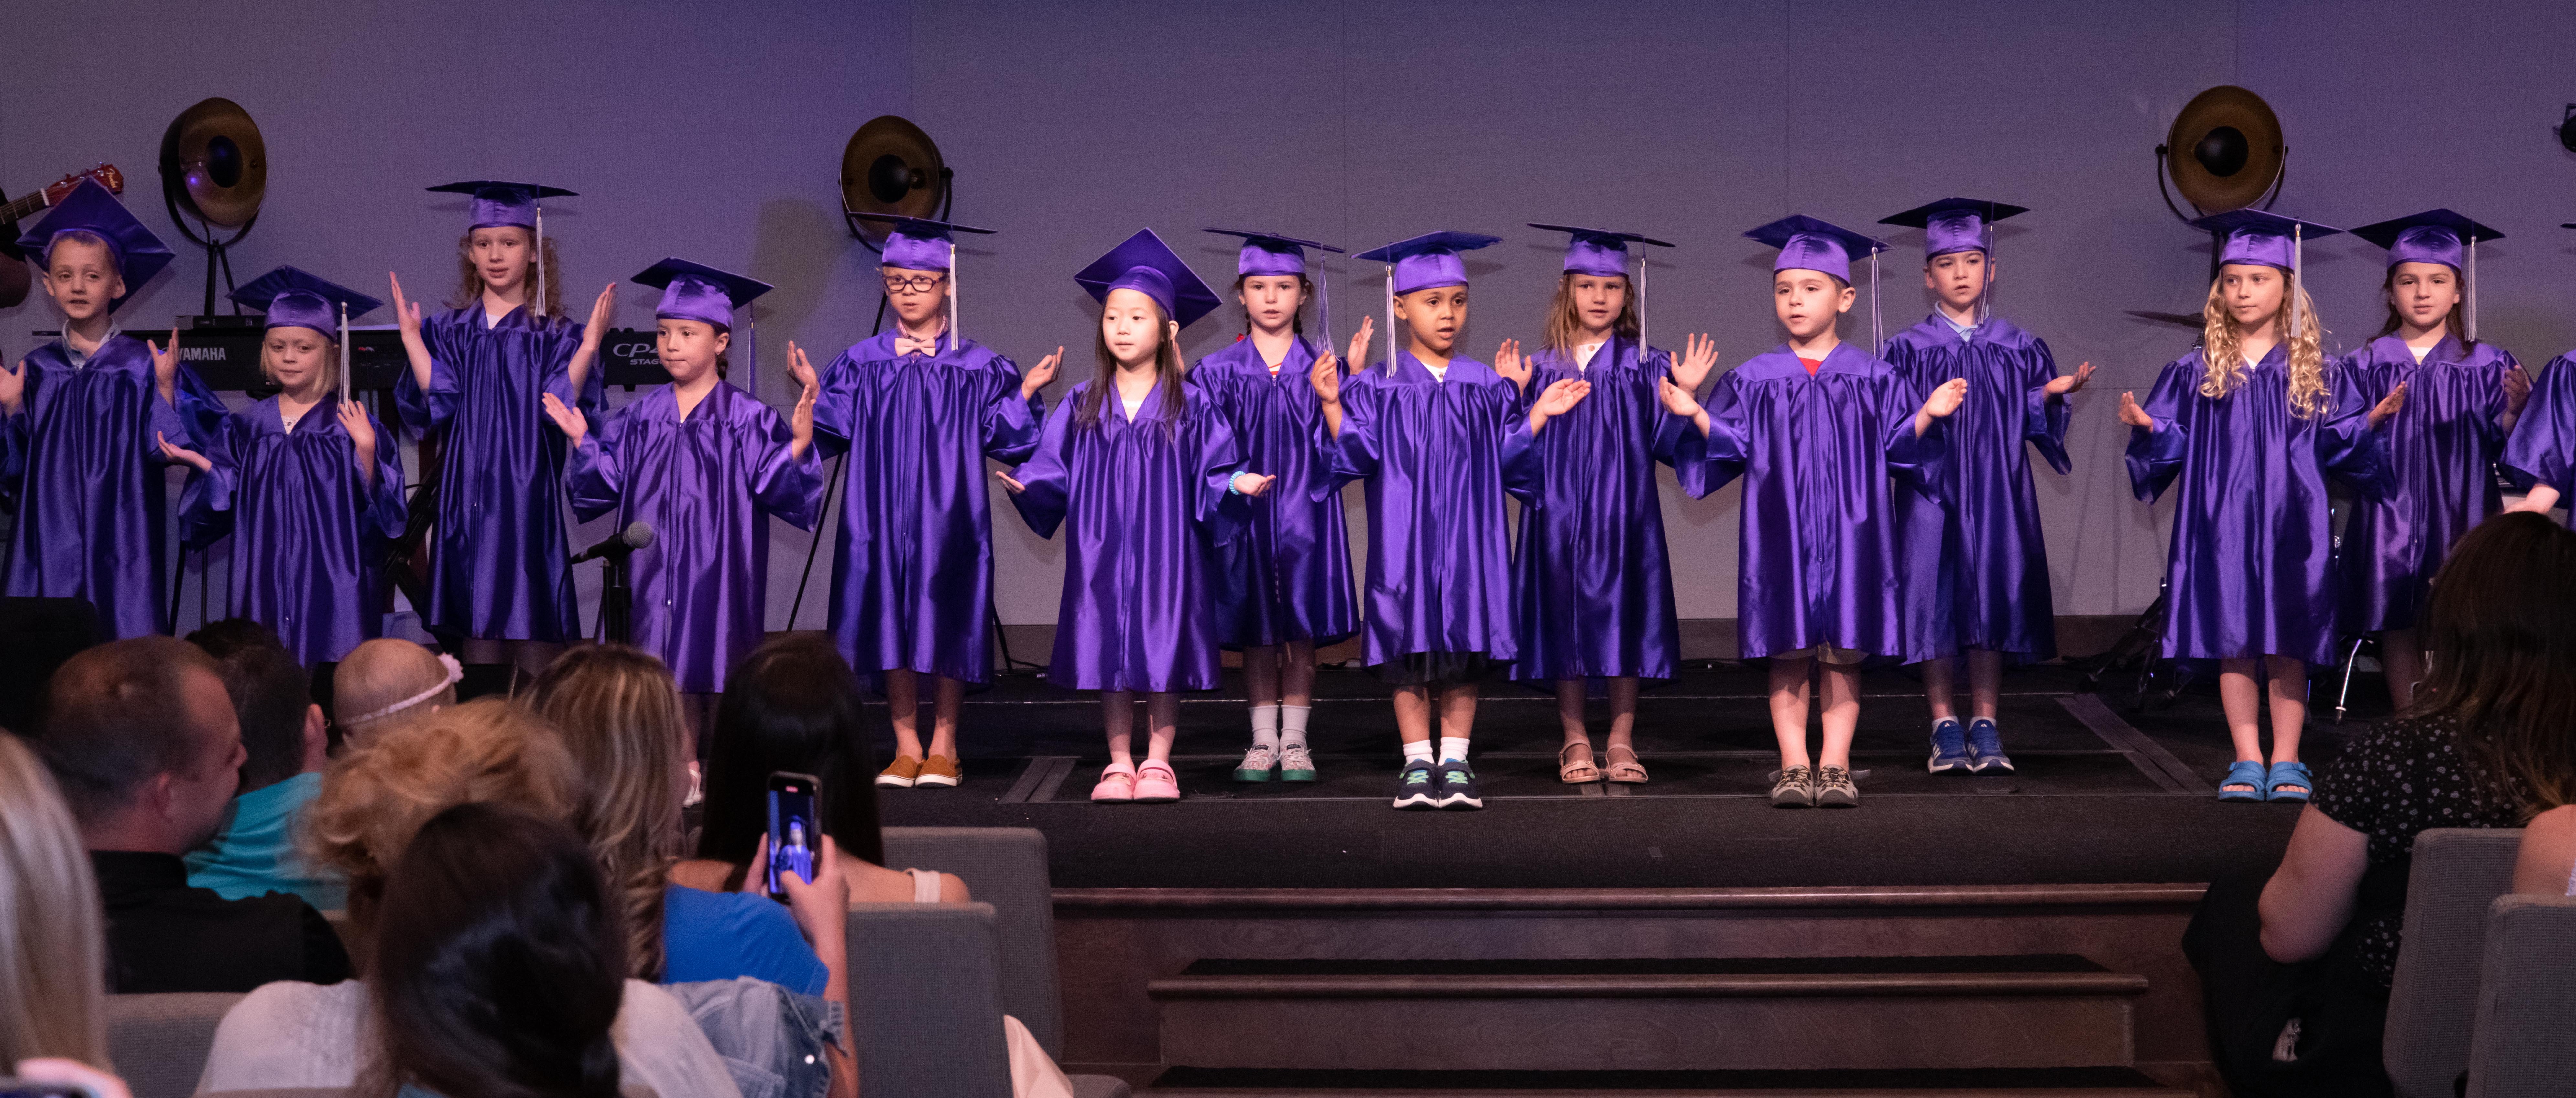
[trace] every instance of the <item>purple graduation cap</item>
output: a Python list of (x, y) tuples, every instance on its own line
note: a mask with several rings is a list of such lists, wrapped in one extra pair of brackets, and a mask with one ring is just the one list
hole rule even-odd
[(160, 239), (129, 213), (117, 198), (93, 180), (84, 180), (17, 239), (18, 246), (40, 266), (49, 266), (53, 244), (63, 233), (86, 232), (106, 242), (127, 292), (108, 303), (111, 313), (173, 260), (173, 254)]
[[(735, 328), (733, 321), (736, 308), (744, 309), (748, 318), (750, 302), (774, 288), (771, 284), (694, 262), (676, 258), (666, 258), (632, 278), (632, 282), (665, 290), (656, 310), (656, 318), (700, 321), (730, 332)], [(754, 334), (757, 320), (744, 326), (745, 358), (751, 363), (756, 383), (758, 361)]]
[(2447, 209), (2437, 209), (2354, 228), (2351, 233), (2389, 251), (2389, 269), (2406, 262), (2439, 263), (2450, 267), (2461, 276), (2464, 286), (2464, 318), (2470, 339), (2475, 339), (2476, 313), (2475, 245), (2501, 238), (2504, 234)]
[(264, 330), (286, 327), (302, 327), (335, 339), (338, 347), (342, 398), (348, 399), (351, 389), (351, 346), (347, 335), (350, 318), (364, 315), (383, 304), (379, 300), (289, 266), (280, 266), (230, 293), (230, 299), (240, 305), (264, 313)]
[(1878, 223), (1925, 230), (1925, 258), (1978, 249), (1992, 255), (1991, 227), (1993, 223), (2028, 211), (2026, 207), (1983, 200), (1953, 197), (1939, 200), (1883, 219)]
[[(1238, 276), (1308, 275), (1309, 271), (1303, 249), (1311, 247), (1327, 253), (1341, 254), (1343, 249), (1314, 241), (1277, 234), (1205, 227), (1204, 232), (1244, 239), (1238, 257)], [(1328, 350), (1333, 343), (1329, 306), (1329, 280), (1325, 271), (1316, 269), (1312, 278), (1320, 294), (1319, 309), (1324, 345)]]
[(1161, 307), (1167, 318), (1185, 328), (1216, 309), (1221, 302), (1215, 291), (1148, 227), (1137, 232), (1077, 273), (1074, 278), (1097, 300), (1104, 302), (1112, 290), (1133, 289), (1148, 295)]
[(2255, 209), (2242, 209), (2209, 215), (2191, 222), (2195, 226), (2219, 235), (2218, 258), (2220, 265), (2258, 265), (2274, 267), (2289, 274), (2285, 305), (2290, 317), (2286, 330), (2293, 339), (2299, 333), (2301, 317), (2298, 300), (2302, 285), (2303, 241), (2339, 234), (2340, 229)]
[(1396, 372), (1401, 344), (1396, 336), (1394, 298), (1423, 289), (1468, 285), (1461, 252), (1483, 248), (1499, 242), (1500, 237), (1450, 231), (1441, 231), (1401, 240), (1355, 256), (1357, 260), (1388, 263), (1387, 306), (1387, 336), (1390, 348), (1385, 365), (1390, 377)]
[(1872, 353), (1885, 344), (1880, 320), (1877, 254), (1890, 248), (1884, 242), (1806, 215), (1792, 215), (1746, 231), (1743, 235), (1760, 243), (1780, 249), (1773, 271), (1795, 269), (1812, 270), (1838, 278), (1847, 286), (1851, 284), (1850, 263), (1855, 256), (1865, 256), (1870, 260), (1873, 325)]
[(536, 184), (483, 180), (459, 182), (425, 188), (432, 193), (455, 193), (471, 195), (469, 230), (492, 227), (520, 227), (529, 229), (533, 237), (531, 253), (537, 276), (536, 293), (530, 302), (531, 315), (544, 317), (548, 274), (544, 265), (542, 217), (541, 203), (544, 198), (577, 196), (577, 192)]
[(880, 266), (900, 269), (945, 272), (948, 276), (948, 334), (952, 350), (962, 346), (956, 270), (954, 233), (993, 235), (994, 231), (950, 222), (895, 215), (856, 214), (859, 219), (888, 224), (892, 227), (880, 251)]
[[(1628, 243), (1633, 242), (1650, 246), (1670, 248), (1675, 245), (1638, 234), (1545, 223), (1527, 223), (1530, 227), (1570, 234), (1563, 266), (1564, 272), (1627, 278)], [(1643, 334), (1646, 317), (1645, 286), (1646, 263), (1641, 258), (1634, 282), (1639, 327), (1638, 348), (1642, 362), (1647, 344)]]

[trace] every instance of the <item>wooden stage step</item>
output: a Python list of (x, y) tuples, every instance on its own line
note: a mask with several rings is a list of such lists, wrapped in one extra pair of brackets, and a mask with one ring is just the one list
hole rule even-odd
[(2193, 1089), (2169, 1087), (2131, 1068), (1917, 1070), (1913, 1071), (1635, 1071), (1559, 1072), (1275, 1071), (1175, 1068), (1136, 1092), (1144, 1098), (1520, 1098), (1645, 1095), (1667, 1098), (2192, 1098)]

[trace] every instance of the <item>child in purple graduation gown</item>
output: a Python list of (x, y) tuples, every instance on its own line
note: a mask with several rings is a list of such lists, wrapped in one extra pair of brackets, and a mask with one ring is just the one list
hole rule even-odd
[(263, 373), (282, 388), (278, 394), (227, 415), (202, 454), (165, 441), (166, 456), (197, 468), (182, 499), (183, 541), (198, 547), (232, 536), (228, 615), (264, 623), (305, 666), (338, 661), (358, 644), (381, 635), (386, 555), (407, 521), (402, 470), (395, 440), (360, 402), (347, 397), (341, 357), (347, 345), (345, 323), (378, 307), (379, 301), (290, 267), (280, 267), (233, 293), (234, 301), (266, 314), (261, 359)]
[[(1212, 592), (1218, 578), (1214, 544), (1242, 514), (1221, 515), (1231, 496), (1259, 496), (1276, 478), (1239, 471), (1234, 439), (1215, 403), (1184, 380), (1177, 333), (1218, 306), (1214, 292), (1150, 230), (1142, 230), (1075, 276), (1104, 306), (1095, 344), (1101, 370), (1048, 415), (1036, 454), (1010, 474), (997, 473), (1029, 527), (1048, 538), (1069, 519), (1064, 580), (1049, 680), (1059, 687), (1100, 691), (1110, 760), (1092, 790), (1093, 802), (1172, 803), (1181, 795), (1170, 761), (1180, 691), (1213, 689), (1220, 680)], [(1140, 764), (1132, 749), (1134, 699), (1148, 694), (1148, 747)]]
[(2474, 338), (2464, 282), (2469, 248), (2502, 235), (2448, 210), (2435, 210), (2354, 229), (2353, 233), (2390, 251), (2384, 291), (2390, 314), (2377, 338), (2343, 358), (2340, 374), (2369, 405), (2403, 386), (2406, 404), (2380, 432), (2385, 496), (2357, 501), (2345, 531), (2341, 559), (2341, 632), (2380, 634), (2380, 659), (2395, 708), (2408, 708), (2428, 659), (2416, 630), (2432, 579), (2455, 540), (2503, 506), (2493, 471), (2531, 389), (2528, 377), (2508, 352)]
[(83, 181), (17, 241), (40, 270), (38, 280), (64, 318), (62, 336), (0, 372), (0, 503), (16, 514), (7, 549), (5, 591), (10, 596), (86, 599), (96, 611), (105, 639), (167, 632), (164, 441), (192, 448), (205, 446), (225, 414), (222, 402), (180, 360), (175, 329), (165, 347), (126, 335), (114, 321), (114, 311), (172, 259), (167, 248), (95, 182)]
[[(1905, 653), (1890, 476), (1937, 486), (1944, 447), (1936, 427), (1965, 399), (1970, 383), (1953, 378), (1921, 397), (1892, 366), (1837, 338), (1836, 321), (1855, 301), (1849, 269), (1855, 255), (1875, 256), (1886, 244), (1810, 217), (1792, 215), (1744, 234), (1780, 250), (1770, 285), (1776, 313), (1789, 341), (1721, 376), (1704, 403), (1667, 379), (1662, 385), (1682, 488), (1697, 499), (1741, 475), (1745, 482), (1739, 540), (1739, 645), (1743, 657), (1769, 659), (1769, 711), (1783, 764), (1769, 796), (1774, 807), (1855, 807), (1859, 799), (1848, 761), (1859, 714), (1861, 662), (1867, 657), (1896, 658)], [(1811, 757), (1807, 743), (1810, 677), (1821, 664), (1822, 750)]]
[[(1058, 358), (1050, 355), (1023, 376), (1015, 363), (955, 331), (954, 234), (988, 230), (911, 218), (875, 217), (894, 226), (883, 246), (880, 272), (897, 327), (849, 347), (822, 372), (816, 415), (817, 437), (827, 456), (848, 454), (830, 587), (828, 627), (863, 682), (888, 700), (897, 755), (874, 780), (882, 787), (955, 787), (963, 779), (955, 741), (965, 689), (991, 683), (992, 554), (989, 515), (991, 489), (981, 473), (987, 458), (1013, 465), (1027, 460), (1038, 439), (1042, 390), (1054, 377)], [(917, 720), (923, 678), (933, 679), (934, 726), (926, 747)]]
[(544, 396), (545, 411), (573, 445), (566, 483), (576, 515), (585, 522), (615, 510), (620, 526), (643, 521), (657, 532), (652, 544), (631, 554), (632, 644), (662, 659), (683, 693), (714, 695), (723, 690), (726, 671), (764, 639), (770, 518), (810, 531), (819, 514), (824, 486), (813, 444), (816, 378), (801, 356), (791, 359), (791, 376), (801, 385), (799, 400), (787, 418), (725, 380), (734, 312), (770, 289), (767, 284), (684, 260), (667, 259), (634, 277), (639, 284), (665, 288), (657, 310), (657, 351), (672, 379), (606, 415), (599, 430), (551, 392)]
[[(1522, 501), (1525, 514), (1541, 504), (1533, 436), (1552, 418), (1570, 411), (1590, 389), (1582, 380), (1562, 379), (1526, 403), (1516, 386), (1489, 366), (1456, 353), (1467, 313), (1467, 277), (1459, 253), (1498, 242), (1490, 236), (1443, 231), (1398, 242), (1355, 257), (1389, 264), (1390, 358), (1346, 379), (1318, 372), (1313, 376), (1335, 444), (1335, 478), (1322, 492), (1364, 477), (1369, 520), (1364, 659), (1395, 690), (1395, 708), (1403, 755), (1394, 806), (1403, 809), (1481, 809), (1482, 795), (1467, 759), (1480, 681), (1517, 656), (1508, 574), (1507, 494)], [(1350, 361), (1363, 361), (1372, 327), (1365, 321), (1350, 342)]]
[(1308, 343), (1300, 311), (1314, 293), (1303, 249), (1340, 250), (1326, 245), (1277, 235), (1210, 229), (1212, 233), (1243, 238), (1234, 293), (1246, 312), (1247, 332), (1239, 340), (1199, 361), (1188, 374), (1192, 385), (1216, 404), (1251, 467), (1283, 480), (1289, 487), (1251, 501), (1249, 525), (1223, 547), (1224, 575), (1215, 592), (1219, 641), (1241, 651), (1255, 741), (1233, 774), (1237, 781), (1314, 781), (1318, 775), (1307, 742), (1318, 646), (1334, 644), (1358, 632), (1340, 494), (1318, 495), (1314, 490), (1331, 476), (1321, 409), (1310, 374), (1340, 374), (1342, 364), (1329, 347)]
[(2576, 498), (2576, 367), (2576, 349), (2553, 357), (2532, 383), (2527, 405), (2513, 427), (2499, 464), (2509, 477), (2529, 484), (2525, 496), (2506, 509), (2550, 515), (2561, 502)]
[[(1925, 283), (1938, 302), (1933, 316), (1887, 340), (1879, 355), (1924, 394), (1952, 379), (1967, 379), (1970, 395), (1946, 429), (1948, 452), (1937, 492), (1905, 483), (1895, 492), (1910, 661), (1920, 661), (1932, 721), (1929, 771), (1936, 774), (2011, 774), (1996, 721), (2004, 661), (2039, 662), (2055, 657), (2054, 613), (2041, 520), (2028, 459), (2033, 449), (2061, 476), (2071, 468), (2063, 440), (2071, 418), (2067, 399), (2093, 375), (2089, 362), (2060, 377), (2046, 343), (1991, 313), (1987, 295), (1996, 269), (1986, 233), (1991, 223), (2026, 211), (2006, 204), (1952, 197), (1881, 221), (1925, 230)], [(1970, 718), (1963, 727), (1954, 707), (1953, 661), (1964, 652), (1970, 681)]]
[[(1683, 361), (1640, 343), (1640, 309), (1627, 274), (1629, 241), (1663, 245), (1640, 235), (1550, 225), (1532, 225), (1571, 234), (1547, 323), (1545, 345), (1524, 363), (1516, 342), (1506, 341), (1493, 366), (1529, 396), (1565, 379), (1586, 383), (1590, 393), (1538, 441), (1542, 503), (1523, 515), (1513, 567), (1518, 653), (1510, 671), (1515, 680), (1555, 691), (1563, 742), (1559, 755), (1559, 780), (1577, 784), (1602, 780), (1632, 784), (1648, 780), (1632, 742), (1639, 681), (1672, 679), (1679, 659), (1678, 631), (1656, 465), (1672, 461), (1657, 387), (1668, 375), (1695, 392), (1715, 364), (1714, 341), (1693, 336)], [(1585, 723), (1586, 694), (1596, 681), (1605, 684), (1611, 709), (1605, 768), (1595, 761)]]
[[(2380, 478), (2373, 429), (2401, 406), (2406, 389), (2400, 382), (2374, 409), (2319, 348), (2321, 324), (2295, 275), (2299, 241), (2340, 231), (2259, 211), (2242, 210), (2208, 216), (2194, 224), (2222, 234), (2220, 271), (2204, 307), (2207, 323), (2202, 347), (2164, 367), (2145, 405), (2123, 392), (2118, 417), (2132, 428), (2126, 461), (2136, 497), (2149, 504), (2179, 479), (2167, 576), (2164, 657), (2219, 660), (2221, 697), (2237, 757), (2221, 785), (2220, 800), (2308, 800), (2311, 774), (2298, 760), (2310, 664), (2332, 664), (2338, 625), (2326, 477), (2334, 474), (2375, 495)], [(2266, 675), (2274, 745), (2267, 768), (2259, 736)]]
[(540, 401), (549, 394), (593, 414), (601, 408), (603, 386), (592, 368), (615, 302), (615, 284), (603, 288), (584, 327), (563, 315), (552, 245), (542, 238), (539, 201), (573, 192), (530, 184), (478, 181), (428, 188), (433, 192), (470, 194), (470, 226), (459, 244), (460, 285), (449, 311), (425, 318), (394, 278), (390, 290), (410, 368), (397, 379), (395, 397), (402, 422), (418, 436), (438, 435), (438, 459), (421, 487), (436, 494), (429, 605), (420, 608), (426, 627), (451, 643), (463, 643), (469, 660), (507, 657), (535, 670), (580, 632), (562, 508), (566, 439), (548, 420)]

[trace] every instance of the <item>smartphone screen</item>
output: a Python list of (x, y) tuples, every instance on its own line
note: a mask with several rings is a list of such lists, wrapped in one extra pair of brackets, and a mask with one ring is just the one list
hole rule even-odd
[(12, 1077), (0, 1076), (0, 1098), (99, 1098), (98, 1092), (87, 1086), (71, 1083), (50, 1083), (26, 1081)]
[(767, 836), (770, 854), (767, 866), (766, 890), (771, 897), (784, 900), (786, 893), (780, 882), (783, 872), (792, 872), (810, 884), (816, 873), (815, 861), (821, 848), (817, 809), (818, 797), (817, 780), (809, 775), (777, 771), (769, 777), (767, 791)]

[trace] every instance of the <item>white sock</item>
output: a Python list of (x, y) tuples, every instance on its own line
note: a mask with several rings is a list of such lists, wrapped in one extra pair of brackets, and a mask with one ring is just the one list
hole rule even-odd
[(1276, 705), (1251, 706), (1253, 742), (1256, 747), (1268, 747), (1276, 750), (1280, 745), (1281, 707)]
[(1279, 718), (1278, 740), (1281, 747), (1305, 747), (1307, 738), (1307, 727), (1311, 706), (1289, 706), (1283, 705), (1278, 708)]
[(1468, 737), (1458, 737), (1442, 736), (1439, 740), (1439, 759), (1444, 762), (1465, 760), (1470, 742)]
[(1402, 744), (1403, 759), (1408, 765), (1416, 761), (1430, 763), (1434, 761), (1433, 744), (1428, 740), (1421, 741), (1409, 741)]

